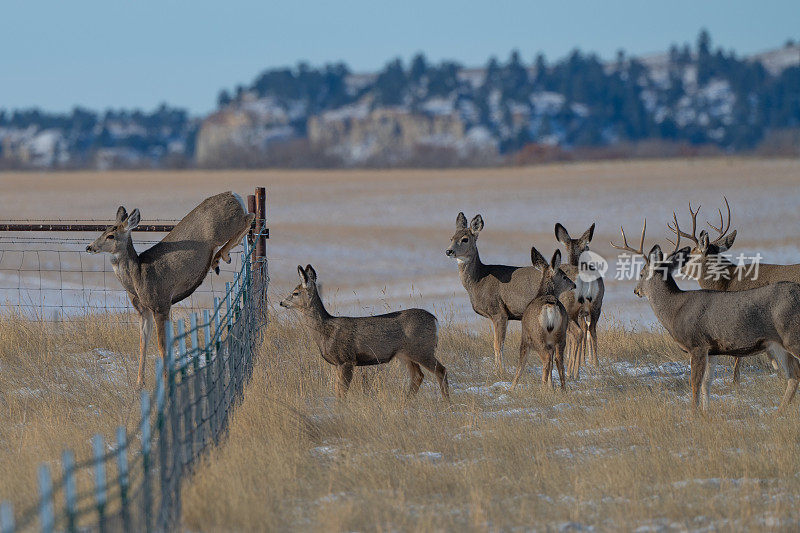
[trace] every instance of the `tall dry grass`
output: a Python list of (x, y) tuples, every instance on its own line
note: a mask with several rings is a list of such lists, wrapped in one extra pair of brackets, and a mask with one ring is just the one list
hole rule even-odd
[[(188, 530), (434, 530), (577, 529), (592, 525), (601, 530), (662, 529), (794, 529), (800, 518), (800, 478), (797, 474), (800, 428), (796, 406), (786, 415), (774, 414), (784, 384), (763, 365), (749, 365), (741, 386), (731, 386), (727, 361), (718, 367), (710, 415), (694, 415), (689, 407), (688, 364), (673, 342), (662, 333), (626, 331), (616, 328), (600, 333), (601, 370), (585, 370), (579, 383), (569, 383), (567, 392), (544, 390), (538, 384), (540, 368), (532, 363), (519, 389), (509, 391), (507, 378), (494, 375), (490, 337), (450, 323), (442, 328), (438, 356), (449, 369), (453, 404), (443, 404), (429, 375), (418, 397), (404, 402), (405, 369), (396, 363), (357, 371), (350, 394), (341, 402), (332, 397), (333, 369), (323, 361), (305, 331), (291, 321), (272, 321), (243, 404), (235, 411), (226, 443), (210, 453), (183, 487), (184, 525)], [(506, 361), (515, 362), (518, 333), (507, 340)]]
[[(10, 500), (18, 512), (36, 501), (36, 467), (41, 462), (50, 463), (55, 478), (61, 468), (61, 453), (65, 447), (73, 448), (78, 462), (91, 456), (91, 436), (97, 432), (112, 440), (116, 426), (135, 427), (139, 417), (139, 397), (134, 388), (136, 380), (138, 344), (138, 319), (130, 315), (106, 315), (75, 317), (63, 322), (32, 319), (12, 310), (6, 310), (0, 316), (0, 500)], [(80, 488), (89, 487), (89, 475), (78, 479)], [(149, 380), (153, 383), (153, 364), (149, 366)]]

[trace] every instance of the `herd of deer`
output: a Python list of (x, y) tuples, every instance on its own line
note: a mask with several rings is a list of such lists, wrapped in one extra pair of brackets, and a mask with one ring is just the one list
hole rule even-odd
[[(776, 369), (781, 370), (787, 382), (780, 410), (791, 402), (800, 381), (800, 265), (759, 264), (759, 269), (733, 263), (722, 256), (733, 244), (737, 231), (729, 233), (731, 216), (727, 200), (727, 225), (720, 209), (720, 226), (708, 225), (719, 233), (713, 242), (705, 230), (697, 234), (697, 211), (690, 206), (692, 233), (683, 232), (674, 213), (670, 229), (676, 236), (673, 250), (666, 258), (657, 244), (645, 254), (646, 220), (638, 249), (630, 246), (622, 229), (623, 244), (613, 247), (645, 258), (634, 294), (647, 298), (659, 321), (690, 358), (693, 405), (707, 409), (711, 376), (717, 355), (735, 356), (734, 380), (738, 382), (740, 358), (765, 351)], [(597, 332), (605, 288), (601, 276), (582, 276), (581, 255), (589, 249), (595, 224), (574, 240), (560, 223), (555, 225), (555, 237), (567, 251), (567, 262), (562, 265), (560, 249), (555, 251), (549, 263), (535, 247), (531, 247), (531, 266), (484, 265), (478, 253), (477, 238), (485, 224), (478, 214), (469, 223), (461, 212), (445, 255), (457, 259), (460, 277), (475, 312), (492, 321), (496, 370), (504, 372), (502, 355), (508, 320), (522, 321), (519, 362), (511, 387), (519, 383), (529, 352), (535, 349), (542, 361), (542, 384), (553, 387), (552, 374), (554, 362), (563, 390), (568, 376), (577, 379), (584, 358), (598, 367)], [(89, 253), (110, 252), (114, 271), (140, 315), (141, 331), (138, 385), (143, 387), (145, 351), (155, 321), (160, 357), (166, 353), (166, 327), (172, 305), (189, 296), (221, 261), (230, 262), (229, 252), (250, 229), (253, 218), (238, 195), (228, 192), (206, 199), (175, 226), (162, 241), (138, 255), (129, 234), (141, 219), (137, 208), (130, 214), (120, 206), (115, 223), (86, 248)], [(328, 314), (319, 294), (315, 268), (298, 266), (300, 283), (279, 305), (299, 310), (324, 360), (337, 367), (336, 393), (341, 397), (347, 392), (355, 367), (386, 363), (396, 358), (406, 363), (411, 379), (408, 394), (415, 394), (424, 379), (422, 367), (435, 375), (443, 398), (449, 399), (447, 371), (435, 355), (438, 340), (436, 317), (423, 309), (410, 309), (369, 317), (341, 317)], [(680, 269), (693, 272), (702, 289), (686, 291), (679, 288), (673, 276)], [(571, 346), (567, 369), (563, 364), (568, 339)], [(695, 246), (680, 248), (681, 238), (690, 239)]]

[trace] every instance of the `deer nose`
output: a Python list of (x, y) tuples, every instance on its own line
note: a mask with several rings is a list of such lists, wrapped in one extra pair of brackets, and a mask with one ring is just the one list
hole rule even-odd
[(454, 255), (454, 250), (450, 249), (446, 249), (445, 252), (446, 256), (450, 257)]
[(86, 251), (89, 252), (93, 251), (91, 249), (91, 245), (89, 245), (86, 247)]

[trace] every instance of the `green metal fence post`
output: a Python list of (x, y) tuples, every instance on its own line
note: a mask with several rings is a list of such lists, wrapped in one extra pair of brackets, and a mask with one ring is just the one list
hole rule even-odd
[(0, 533), (14, 533), (15, 529), (15, 524), (13, 512), (13, 508), (10, 502), (4, 501), (0, 504)]
[[(170, 369), (168, 381), (169, 387), (169, 400), (168, 409), (171, 428), (171, 442), (170, 451), (172, 456), (170, 474), (167, 480), (167, 506), (165, 506), (162, 526), (166, 529), (172, 529), (177, 516), (177, 511), (180, 501), (180, 478), (182, 474), (184, 464), (181, 431), (180, 404), (178, 400), (178, 384), (176, 380), (178, 365), (176, 358), (173, 333), (177, 324), (173, 322), (167, 326), (168, 356), (170, 363)], [(162, 492), (162, 501), (165, 496)]]
[(75, 475), (75, 466), (74, 455), (71, 450), (65, 450), (62, 454), (62, 465), (64, 480), (64, 488), (65, 508), (67, 523), (67, 531), (72, 532), (76, 531), (76, 516), (77, 494)]
[[(173, 336), (173, 326), (172, 322), (167, 322), (165, 329), (166, 345), (166, 389), (163, 407), (163, 422), (159, 433), (160, 473), (160, 502), (156, 529), (166, 529), (169, 524), (169, 514), (171, 507), (172, 492), (170, 487), (173, 473), (176, 467), (175, 442), (177, 438), (175, 424), (178, 419), (175, 409), (175, 358)], [(173, 453), (169, 456), (170, 449)], [(169, 439), (165, 436), (169, 433)]]
[(204, 353), (205, 365), (209, 365), (212, 353), (211, 340), (211, 331), (210, 314), (208, 309), (203, 309), (203, 319), (204, 339), (205, 343), (204, 348)]
[(205, 393), (206, 415), (205, 424), (207, 428), (206, 437), (206, 442), (213, 440), (214, 432), (213, 423), (214, 407), (213, 396), (214, 392), (213, 377), (213, 367), (211, 361), (213, 347), (211, 345), (211, 319), (209, 311), (203, 310), (204, 350), (204, 365), (203, 369), (205, 381)]
[(130, 519), (128, 495), (129, 485), (129, 477), (127, 453), (127, 441), (126, 428), (123, 426), (118, 426), (116, 433), (116, 453), (118, 476), (120, 503), (120, 515), (124, 531), (130, 531)]
[(187, 353), (187, 346), (184, 321), (181, 319), (176, 322), (177, 327), (176, 340), (178, 340), (179, 350), (179, 355), (177, 359), (180, 372), (182, 378), (186, 378), (187, 368), (187, 363), (186, 359)]
[(216, 376), (214, 388), (214, 442), (218, 442), (221, 429), (222, 426), (220, 422), (222, 414), (222, 405), (224, 392), (225, 392), (223, 379), (224, 373), (223, 359), (224, 355), (221, 349), (222, 331), (221, 322), (221, 303), (219, 298), (215, 297), (213, 301), (215, 310), (214, 319), (215, 328), (214, 333), (214, 350), (215, 354), (213, 360), (215, 377)]
[(54, 509), (53, 500), (52, 481), (49, 466), (43, 463), (38, 468), (39, 509), (39, 516), (40, 526), (42, 533), (51, 533), (54, 528)]
[[(203, 419), (202, 405), (204, 396), (202, 389), (203, 382), (200, 369), (200, 357), (201, 353), (199, 344), (198, 317), (197, 313), (192, 313), (190, 317), (190, 323), (193, 347), (192, 348), (192, 358), (193, 372), (191, 378), (193, 385), (194, 398), (193, 405), (193, 426), (192, 447), (193, 457), (196, 450), (201, 450), (204, 442)], [(199, 443), (199, 447), (194, 445)]]
[(97, 434), (92, 438), (94, 470), (95, 476), (95, 502), (98, 515), (98, 525), (101, 532), (105, 530), (107, 496), (106, 481), (106, 473), (104, 457), (104, 441), (102, 435)]
[[(142, 391), (140, 399), (140, 410), (141, 418), (140, 422), (141, 440), (142, 466), (143, 477), (142, 486), (142, 512), (143, 516), (144, 530), (149, 533), (152, 529), (152, 491), (150, 478), (151, 462), (150, 453), (151, 455), (150, 396), (146, 391)], [(156, 360), (156, 373), (157, 391), (160, 386), (162, 397), (163, 395), (163, 373), (160, 359)]]
[(226, 325), (227, 367), (228, 367), (225, 399), (225, 408), (224, 410), (226, 423), (227, 421), (227, 414), (232, 403), (235, 374), (234, 376), (234, 357), (231, 339), (231, 332), (233, 320), (232, 317), (232, 284), (229, 282), (225, 284), (226, 288), (226, 296), (225, 294), (227, 314)]

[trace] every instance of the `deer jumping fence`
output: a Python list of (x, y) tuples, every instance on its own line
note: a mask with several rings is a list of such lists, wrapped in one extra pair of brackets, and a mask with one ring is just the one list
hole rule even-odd
[(266, 320), (266, 294), (269, 277), (266, 255), (265, 192), (261, 187), (248, 200), (252, 211), (256, 212), (255, 229), (244, 241), (240, 267), (225, 287), (224, 295), (213, 298), (213, 307), (175, 321), (167, 329), (167, 361), (156, 360), (155, 390), (141, 392), (139, 420), (133, 427), (118, 427), (112, 443), (99, 434), (92, 438), (93, 458), (76, 464), (72, 450), (64, 450), (61, 460), (61, 471), (54, 476), (48, 464), (40, 464), (38, 471), (39, 498), (36, 505), (15, 514), (9, 502), (0, 503), (0, 533), (9, 533), (39, 528), (42, 532), (90, 530), (109, 531), (163, 531), (177, 529), (181, 515), (181, 483), (205, 450), (218, 442), (225, 433), (231, 410), (242, 397), (244, 388), (252, 374), (254, 358)]

